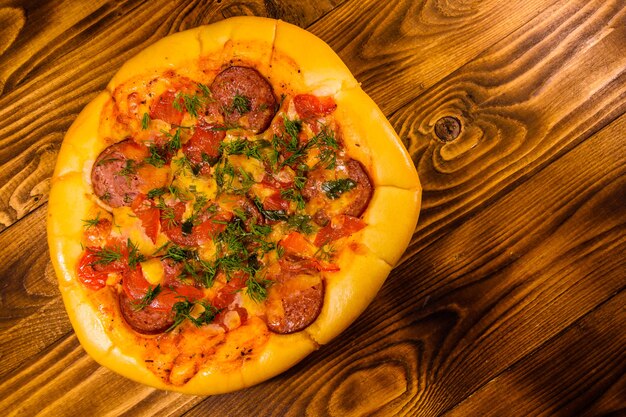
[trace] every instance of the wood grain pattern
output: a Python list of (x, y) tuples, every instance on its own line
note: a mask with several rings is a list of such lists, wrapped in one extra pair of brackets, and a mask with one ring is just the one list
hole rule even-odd
[(363, 84), (364, 89), (376, 102), (386, 114), (390, 114), (412, 100), (454, 70), (468, 62), (477, 55), (557, 2), (552, 0), (510, 1), (488, 0), (484, 1), (432, 0), (417, 1), (400, 0), (391, 2), (347, 2), (313, 25), (309, 29), (329, 43)]
[[(626, 110), (626, 55), (617, 53), (626, 36), (626, 18), (622, 1), (599, 2), (569, 1), (551, 9), (482, 54), (474, 61), (452, 74), (417, 100), (392, 115), (390, 119), (411, 153), (425, 183), (425, 190), (431, 198), (423, 204), (417, 234), (424, 244), (438, 237), (435, 230), (446, 227), (464, 217), (528, 178)], [(445, 144), (437, 139), (433, 131), (436, 120), (445, 116), (456, 116), (463, 126), (461, 134), (453, 143)]]
[[(552, 340), (536, 354), (529, 356), (490, 382), (469, 399), (453, 409), (447, 416), (488, 415), (580, 415), (581, 407), (603, 395), (610, 386), (626, 372), (626, 353), (619, 338), (626, 330), (626, 291), (621, 291), (568, 328), (556, 340)], [(607, 413), (618, 413), (624, 404), (619, 402), (619, 397), (614, 397), (602, 412)], [(565, 391), (568, 395), (558, 395)]]
[[(145, 2), (119, 0), (42, 2), (13, 0), (0, 3), (0, 327), (0, 415), (83, 416), (208, 416), (468, 416), (593, 416), (626, 414), (626, 147), (626, 3), (622, 0), (485, 0), (319, 1), (282, 0)], [(277, 17), (310, 29), (336, 50), (388, 116), (412, 155), (424, 187), (423, 209), (413, 242), (372, 305), (341, 337), (273, 380), (239, 392), (204, 398), (157, 391), (131, 382), (97, 365), (81, 348), (72, 331), (60, 299), (45, 242), (45, 211), (50, 177), (62, 137), (80, 109), (102, 88), (121, 63), (149, 44), (170, 33), (242, 13)], [(443, 144), (433, 132), (436, 121), (448, 115), (461, 121), (460, 136)]]

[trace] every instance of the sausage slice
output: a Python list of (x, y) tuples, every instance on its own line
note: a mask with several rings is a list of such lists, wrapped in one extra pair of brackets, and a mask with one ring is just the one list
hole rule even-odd
[(350, 178), (356, 182), (356, 186), (351, 194), (352, 199), (350, 203), (343, 212), (343, 214), (358, 217), (364, 212), (371, 198), (373, 190), (371, 182), (365, 170), (360, 162), (350, 158), (346, 163), (349, 178)]
[(151, 189), (165, 186), (169, 180), (169, 168), (159, 168), (145, 163), (144, 159), (149, 156), (148, 148), (128, 139), (109, 146), (98, 156), (92, 168), (91, 177), (94, 192), (98, 198), (112, 207), (130, 206), (137, 195), (146, 193)]
[(220, 105), (223, 116), (227, 125), (237, 125), (257, 133), (266, 130), (276, 112), (276, 106), (277, 102), (271, 85), (259, 72), (252, 68), (236, 66), (232, 66), (218, 74), (210, 87), (213, 97)]
[[(358, 160), (350, 159), (338, 165), (334, 171), (321, 168), (309, 172), (306, 182), (302, 191), (302, 195), (309, 201), (314, 199), (321, 203), (323, 212), (314, 216), (318, 225), (323, 225), (328, 223), (328, 218), (338, 214), (343, 214), (355, 217), (359, 217), (366, 209), (373, 193), (373, 189), (371, 181), (362, 164)], [(345, 177), (347, 173), (347, 179), (353, 180), (353, 187), (344, 191), (339, 191), (332, 199), (328, 194), (323, 191), (324, 185), (333, 182), (338, 176)], [(341, 202), (338, 204), (330, 204), (333, 200)], [(340, 171), (342, 174), (338, 175)]]
[(121, 314), (129, 326), (134, 330), (142, 334), (158, 334), (164, 332), (174, 324), (174, 320), (172, 311), (157, 310), (149, 305), (139, 310), (136, 309), (136, 303), (122, 291), (119, 295), (119, 303)]
[(322, 309), (324, 298), (324, 284), (320, 275), (298, 275), (287, 279), (271, 287), (266, 305), (268, 306), (266, 315), (268, 328), (273, 332), (281, 334), (293, 333), (304, 329), (316, 320)]

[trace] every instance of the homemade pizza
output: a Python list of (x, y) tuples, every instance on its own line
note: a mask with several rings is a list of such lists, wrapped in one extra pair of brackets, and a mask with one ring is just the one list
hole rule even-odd
[(82, 346), (97, 362), (129, 378), (154, 387), (201, 395), (216, 394), (250, 386), (284, 371), (339, 334), (365, 310), (406, 248), (417, 223), (421, 191), (414, 165), (391, 126), (338, 57), (324, 42), (302, 29), (283, 22), (263, 18), (241, 17), (167, 36), (125, 63), (108, 85), (79, 115), (63, 141), (52, 183), (48, 219), (49, 246), (67, 312)]

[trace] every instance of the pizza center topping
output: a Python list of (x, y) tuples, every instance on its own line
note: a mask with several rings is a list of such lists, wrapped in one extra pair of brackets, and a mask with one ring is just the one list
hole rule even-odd
[[(232, 66), (204, 84), (171, 74), (147, 83), (143, 101), (134, 86), (121, 85), (114, 91), (115, 103), (133, 102), (126, 112), (119, 104), (111, 115), (128, 135), (116, 140), (98, 156), (91, 171), (92, 190), (104, 208), (94, 218), (85, 220), (84, 251), (78, 266), (78, 277), (89, 291), (109, 290), (117, 294), (121, 318), (137, 335), (156, 335), (162, 346), (201, 329), (217, 337), (251, 323), (277, 333), (299, 332), (314, 322), (323, 307), (326, 278), (340, 269), (336, 260), (348, 248), (347, 238), (367, 226), (361, 218), (370, 200), (373, 188), (365, 167), (346, 153), (334, 113), (337, 106), (332, 98), (306, 94), (290, 94), (277, 101), (272, 86), (255, 68)], [(172, 361), (160, 358), (155, 373), (173, 378)], [(151, 87), (166, 84), (165, 91), (151, 91)]]

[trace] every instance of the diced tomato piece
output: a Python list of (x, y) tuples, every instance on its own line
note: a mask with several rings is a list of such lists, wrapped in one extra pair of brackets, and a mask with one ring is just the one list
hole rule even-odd
[(147, 236), (151, 239), (153, 243), (156, 243), (159, 229), (160, 219), (160, 210), (156, 207), (152, 201), (148, 200), (144, 194), (139, 194), (132, 203), (131, 208), (137, 217), (141, 222)]
[(286, 253), (303, 257), (311, 257), (315, 255), (316, 249), (305, 237), (304, 235), (298, 232), (292, 232), (281, 240), (279, 244), (281, 246), (284, 248)]
[(187, 300), (191, 302), (195, 301), (204, 297), (204, 292), (199, 288), (189, 285), (180, 283), (176, 286), (165, 287), (161, 286), (162, 290), (152, 302), (150, 306), (156, 310), (169, 311), (172, 309), (175, 303)]
[(275, 192), (269, 196), (264, 200), (262, 204), (264, 209), (272, 211), (285, 210), (285, 211), (289, 209), (289, 201), (285, 199), (281, 196), (280, 192)]
[[(149, 305), (156, 310), (169, 311), (176, 302), (185, 300), (194, 301), (205, 296), (203, 290), (191, 285), (185, 284), (171, 276), (166, 275), (163, 281), (160, 285), (161, 290)], [(154, 289), (157, 286), (152, 284), (144, 277), (140, 264), (133, 269), (128, 268), (123, 275), (122, 287), (125, 293), (133, 300), (137, 301), (142, 300), (150, 289)]]
[(320, 247), (328, 243), (350, 235), (364, 228), (367, 224), (360, 219), (347, 215), (340, 215), (332, 219), (331, 223), (319, 230), (314, 242), (316, 246)]
[(163, 282), (164, 286), (170, 286), (174, 285), (178, 282), (178, 278), (183, 271), (183, 265), (181, 262), (177, 262), (169, 258), (161, 258), (161, 264), (163, 268)]
[(246, 309), (242, 307), (237, 307), (232, 310), (237, 311), (237, 312), (240, 318), (240, 319), (242, 326), (246, 322), (248, 317), (248, 313)]
[(289, 257), (282, 258), (279, 262), (281, 266), (281, 269), (292, 272), (303, 272), (312, 270), (323, 271), (339, 271), (338, 265), (315, 258), (317, 248), (312, 244), (299, 232), (292, 232), (279, 243), (285, 250), (285, 254), (294, 256), (297, 259), (288, 259)]
[(223, 223), (228, 221), (233, 217), (224, 215), (214, 217), (209, 219), (194, 227), (193, 233), (191, 234), (195, 236), (198, 243), (199, 244), (203, 243), (213, 238), (225, 230), (227, 225)]
[(232, 304), (235, 298), (237, 293), (240, 289), (230, 285), (226, 285), (220, 289), (217, 293), (215, 297), (212, 301), (212, 305), (219, 309), (227, 308), (231, 304)]
[(339, 271), (340, 269), (338, 265), (336, 264), (317, 259), (315, 259), (315, 267), (320, 271), (325, 271), (332, 272)]
[(102, 259), (100, 255), (102, 249), (98, 247), (87, 247), (80, 258), (77, 269), (79, 280), (86, 286), (91, 289), (96, 290), (103, 288), (106, 284), (109, 274), (122, 272), (126, 267), (126, 260), (122, 259), (105, 264), (106, 263), (99, 263)]
[(297, 273), (305, 272), (314, 270), (318, 271), (333, 272), (341, 270), (338, 265), (318, 259), (314, 258), (307, 258), (299, 260), (290, 260), (283, 258), (278, 261), (282, 270)]
[(294, 183), (294, 175), (293, 171), (289, 171), (285, 168), (273, 175), (268, 172), (272, 169), (267, 167), (267, 171), (262, 179), (261, 184), (270, 188), (279, 189), (285, 189), (292, 188)]
[(184, 202), (178, 202), (172, 206), (162, 210), (160, 214), (161, 229), (173, 242), (179, 245), (184, 245), (191, 246), (196, 244), (197, 242), (190, 240), (188, 235), (184, 235), (182, 229), (182, 219), (186, 207)]
[(227, 280), (227, 283), (217, 291), (215, 298), (211, 301), (212, 305), (219, 309), (223, 309), (231, 305), (235, 299), (238, 292), (245, 288), (249, 276), (250, 275), (242, 271), (237, 271), (228, 276), (223, 272), (220, 272), (218, 279), (220, 281)]
[[(177, 110), (174, 106), (174, 102), (176, 98), (176, 92), (172, 90), (168, 90), (160, 95), (152, 104), (150, 108), (150, 118), (163, 120), (171, 124), (180, 125), (185, 112)], [(182, 100), (179, 100), (180, 106), (182, 109)]]
[(212, 323), (220, 326), (226, 331), (233, 330), (226, 324), (226, 319), (227, 315), (233, 311), (236, 312), (239, 317), (240, 323), (242, 326), (247, 321), (248, 317), (248, 313), (246, 309), (242, 307), (234, 307), (230, 309), (223, 309), (217, 315)]
[(150, 287), (152, 286), (148, 280), (144, 277), (141, 265), (137, 265), (136, 267), (132, 269), (128, 268), (127, 272), (124, 274), (122, 282), (122, 287), (125, 292), (131, 299), (135, 300), (139, 300), (144, 297)]
[(235, 289), (233, 290), (235, 291), (239, 290), (247, 286), (247, 281), (250, 276), (249, 274), (243, 271), (234, 271), (227, 280), (229, 286)]
[(331, 113), (336, 109), (337, 105), (332, 97), (319, 97), (309, 94), (301, 94), (295, 96), (293, 100), (296, 111), (302, 119), (310, 119), (325, 116)]
[(112, 228), (112, 222), (108, 219), (103, 218), (98, 220), (97, 224), (90, 225), (85, 229), (84, 236), (88, 245), (101, 246), (108, 238)]
[(199, 124), (195, 128), (194, 133), (187, 143), (183, 147), (183, 151), (190, 161), (194, 164), (198, 164), (205, 163), (212, 160), (216, 160), (220, 155), (220, 146), (225, 136), (225, 131), (221, 130), (213, 130), (214, 126)]

